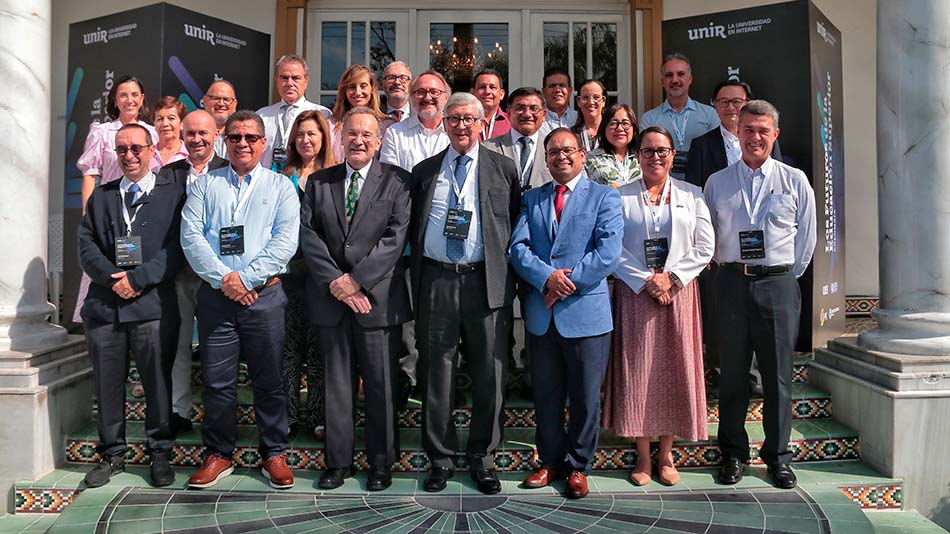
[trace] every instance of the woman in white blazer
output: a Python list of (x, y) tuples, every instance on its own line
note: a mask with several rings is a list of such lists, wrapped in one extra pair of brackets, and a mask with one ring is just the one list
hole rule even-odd
[(613, 349), (605, 383), (603, 426), (619, 436), (637, 438), (637, 462), (629, 478), (637, 485), (645, 485), (651, 480), (650, 441), (653, 436), (660, 437), (656, 463), (660, 482), (671, 486), (680, 480), (671, 453), (674, 435), (694, 442), (707, 439), (705, 390), (703, 374), (701, 318), (698, 287), (695, 279), (711, 260), (714, 249), (714, 234), (709, 211), (700, 188), (669, 176), (675, 152), (672, 135), (663, 127), (649, 127), (637, 137), (636, 152), (643, 178), (620, 188), (624, 225), (623, 250), (613, 289), (614, 319)]

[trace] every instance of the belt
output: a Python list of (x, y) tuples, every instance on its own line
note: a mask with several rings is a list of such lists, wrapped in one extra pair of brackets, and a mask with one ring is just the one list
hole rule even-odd
[(773, 276), (788, 273), (791, 269), (791, 265), (777, 265), (773, 266), (757, 265), (734, 262), (721, 264), (723, 266), (740, 272), (746, 276), (757, 277)]
[(457, 274), (465, 274), (483, 270), (484, 268), (484, 262), (468, 264), (448, 263), (442, 262), (426, 257), (424, 257), (426, 263), (445, 270), (454, 272)]
[(274, 276), (266, 280), (264, 284), (255, 289), (259, 290), (273, 286), (281, 282), (280, 276)]

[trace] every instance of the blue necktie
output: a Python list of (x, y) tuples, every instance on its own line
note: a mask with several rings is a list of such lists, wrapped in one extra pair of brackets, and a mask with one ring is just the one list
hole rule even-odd
[[(457, 263), (464, 255), (464, 250), (465, 239), (447, 237), (446, 242), (446, 254), (452, 263)], [(467, 173), (467, 166), (472, 158), (466, 155), (461, 155), (456, 158), (456, 164), (454, 172), (454, 179), (459, 191), (463, 188)], [(447, 203), (448, 210), (456, 208), (458, 202), (458, 198), (455, 191), (455, 187), (450, 187)]]
[(130, 213), (131, 213), (133, 206), (138, 199), (138, 194), (141, 189), (137, 183), (132, 183), (129, 187), (128, 191), (124, 198), (125, 204)]

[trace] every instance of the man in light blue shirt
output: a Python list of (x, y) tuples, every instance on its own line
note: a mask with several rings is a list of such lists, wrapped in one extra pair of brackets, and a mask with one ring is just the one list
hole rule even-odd
[(231, 456), (235, 451), (236, 429), (235, 415), (237, 367), (240, 359), (246, 359), (252, 381), (263, 474), (274, 488), (285, 489), (294, 486), (293, 476), (286, 463), (288, 423), (287, 399), (282, 377), (282, 364), (285, 336), (284, 316), (287, 299), (277, 276), (283, 272), (297, 249), (300, 207), (295, 189), (287, 178), (259, 165), (266, 142), (264, 125), (259, 115), (249, 110), (241, 110), (230, 116), (225, 129), (230, 166), (212, 171), (198, 179), (192, 187), (183, 212), (181, 243), (191, 267), (203, 282), (198, 292), (197, 314), (202, 363), (204, 416), (201, 429), (206, 450), (203, 465), (189, 478), (191, 488), (208, 488), (233, 471)]
[(684, 179), (689, 149), (693, 139), (720, 125), (720, 118), (713, 107), (697, 102), (689, 97), (689, 88), (692, 82), (691, 67), (689, 60), (684, 54), (674, 53), (666, 56), (661, 67), (662, 82), (667, 98), (661, 105), (646, 112), (641, 116), (639, 127), (641, 131), (650, 126), (662, 126), (673, 134), (676, 153), (671, 173), (675, 178)]

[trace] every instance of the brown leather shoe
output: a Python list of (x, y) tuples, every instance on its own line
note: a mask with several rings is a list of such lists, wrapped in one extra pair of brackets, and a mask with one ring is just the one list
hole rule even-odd
[(567, 486), (566, 497), (572, 499), (579, 499), (584, 497), (588, 494), (589, 490), (586, 476), (582, 473), (578, 471), (572, 471), (568, 477)]
[(269, 480), (269, 485), (276, 489), (288, 489), (293, 487), (295, 483), (293, 474), (286, 462), (286, 453), (280, 455), (271, 457), (264, 460), (261, 469), (262, 475)]
[(205, 458), (201, 467), (193, 473), (188, 482), (188, 487), (198, 489), (207, 488), (213, 486), (221, 479), (231, 474), (234, 470), (232, 461), (216, 454), (209, 454)]
[(534, 489), (545, 487), (557, 480), (564, 478), (564, 474), (556, 469), (546, 467), (542, 467), (526, 478), (523, 482), (524, 487)]

